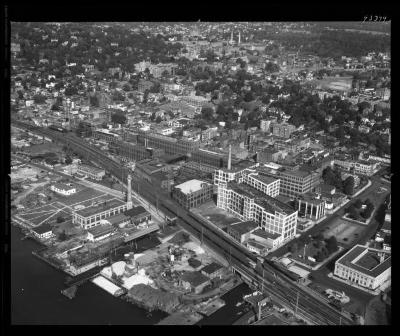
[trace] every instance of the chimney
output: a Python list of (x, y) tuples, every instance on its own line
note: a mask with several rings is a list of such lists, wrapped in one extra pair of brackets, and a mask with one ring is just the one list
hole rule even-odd
[(384, 253), (380, 253), (379, 255), (380, 261), (379, 259), (380, 264), (384, 262), (383, 261), (385, 260), (385, 254)]
[(131, 175), (129, 174), (128, 173), (127, 180), (127, 208), (128, 210), (132, 208), (133, 205), (132, 200), (131, 180)]
[(231, 170), (231, 145), (229, 145), (229, 149), (228, 160), (228, 164), (227, 169), (230, 170)]

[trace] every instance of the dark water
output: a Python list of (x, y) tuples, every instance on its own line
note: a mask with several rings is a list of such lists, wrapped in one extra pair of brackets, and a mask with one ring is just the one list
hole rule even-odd
[(119, 325), (128, 324), (154, 324), (166, 317), (167, 313), (155, 312), (149, 317), (147, 311), (115, 297), (90, 282), (85, 283), (78, 289), (76, 297), (72, 301), (61, 294), (60, 290), (64, 288), (64, 282), (66, 275), (62, 272), (55, 269), (30, 253), (42, 247), (36, 242), (28, 239), (23, 241), (19, 240), (22, 236), (18, 228), (12, 227), (11, 246), (11, 324), (90, 324), (101, 325), (114, 324)]
[[(11, 226), (11, 324), (43, 324), (52, 325), (56, 324), (63, 325), (73, 324), (90, 325), (136, 325), (152, 325), (157, 323), (168, 315), (159, 311), (153, 312), (150, 317), (147, 311), (113, 296), (90, 282), (86, 283), (79, 287), (75, 298), (71, 300), (60, 293), (61, 289), (65, 288), (64, 283), (66, 274), (55, 269), (43, 261), (32, 255), (32, 251), (39, 250), (42, 246), (38, 243), (29, 239), (21, 241), (22, 234), (18, 228)], [(230, 325), (244, 313), (244, 304), (239, 307), (235, 306), (237, 302), (242, 301), (242, 296), (251, 292), (247, 285), (242, 284), (223, 296), (226, 305), (211, 316), (205, 318), (197, 324), (203, 325), (216, 324)], [(140, 252), (158, 245), (159, 241), (152, 235), (137, 241), (137, 250), (134, 243), (119, 249), (113, 257), (114, 260), (121, 260), (124, 253), (134, 250)]]

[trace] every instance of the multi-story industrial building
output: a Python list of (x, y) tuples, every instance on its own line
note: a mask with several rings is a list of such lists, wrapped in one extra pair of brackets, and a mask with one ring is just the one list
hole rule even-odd
[(285, 138), (289, 138), (292, 133), (296, 130), (296, 127), (293, 125), (286, 123), (284, 123), (272, 122), (270, 125), (272, 132), (273, 135)]
[(186, 155), (193, 152), (195, 149), (199, 148), (200, 144), (199, 142), (191, 141), (190, 140), (178, 139), (151, 132), (140, 131), (138, 138), (138, 143), (147, 147), (151, 147), (163, 149), (167, 155), (172, 155), (179, 154)]
[(272, 162), (276, 162), (280, 159), (281, 159), (283, 155), (282, 151), (275, 149), (273, 149), (267, 148), (257, 153), (257, 162), (263, 163)]
[(247, 185), (234, 182), (220, 182), (218, 186), (218, 191), (217, 206), (225, 210), (244, 221), (249, 220), (254, 220), (261, 228), (270, 233), (276, 233), (283, 237), (281, 241), (285, 241), (294, 237), (296, 233), (297, 218), (298, 214), (296, 210), (272, 197)]
[(121, 136), (120, 135), (109, 131), (110, 130), (103, 129), (99, 129), (95, 131), (94, 131), (93, 135), (95, 139), (98, 139), (105, 140), (109, 142), (115, 142), (119, 140), (120, 140)]
[(111, 150), (119, 155), (123, 156), (127, 158), (132, 161), (139, 161), (147, 159), (154, 159), (159, 157), (165, 154), (164, 150), (156, 148), (147, 148), (143, 146), (136, 143), (132, 143), (123, 141), (119, 141), (109, 145)]
[(290, 139), (277, 139), (274, 143), (273, 147), (277, 150), (283, 150), (289, 152), (297, 153), (309, 148), (310, 144), (310, 138), (306, 137), (302, 137), (304, 138)]
[(213, 184), (209, 183), (199, 180), (190, 180), (181, 184), (174, 186), (172, 191), (172, 195), (173, 199), (177, 201), (180, 205), (187, 209), (194, 208), (212, 199), (213, 193)]
[(245, 169), (242, 175), (238, 177), (238, 183), (244, 183), (272, 197), (275, 197), (279, 195), (280, 185), (280, 180), (269, 176), (263, 175), (263, 174), (251, 169)]
[(143, 93), (147, 90), (150, 90), (154, 85), (154, 83), (153, 82), (141, 79), (138, 83), (138, 91)]
[(379, 162), (377, 162), (362, 160), (356, 161), (350, 160), (334, 159), (334, 164), (339, 167), (343, 170), (345, 171), (352, 172), (355, 174), (370, 176), (371, 176), (377, 172), (379, 166)]
[(78, 224), (86, 230), (99, 224), (101, 220), (103, 220), (115, 215), (122, 213), (128, 210), (128, 203), (117, 199), (111, 199), (111, 200), (103, 202), (99, 204), (79, 210), (74, 210), (72, 214), (72, 224)]
[(335, 266), (334, 275), (340, 278), (347, 280), (351, 283), (371, 290), (375, 290), (391, 280), (391, 253), (387, 251), (373, 249), (366, 246), (357, 245), (335, 262)]
[(261, 171), (266, 175), (280, 179), (280, 194), (287, 197), (296, 198), (308, 192), (312, 191), (312, 189), (320, 183), (321, 179), (319, 173), (314, 171), (292, 170), (284, 169), (265, 169), (261, 168)]
[(191, 106), (195, 107), (197, 111), (200, 111), (202, 107), (208, 105), (209, 103), (209, 99), (206, 98), (201, 96), (189, 95), (191, 96), (186, 96), (182, 97), (182, 100)]

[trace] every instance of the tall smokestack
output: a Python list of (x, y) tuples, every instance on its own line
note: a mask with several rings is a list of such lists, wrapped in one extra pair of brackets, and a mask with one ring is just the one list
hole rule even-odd
[(147, 148), (147, 138), (145, 138), (145, 148)]
[(238, 42), (239, 46), (241, 42), (241, 34), (239, 30)]
[(231, 145), (229, 145), (229, 149), (228, 160), (228, 170), (231, 170)]
[(132, 198), (131, 181), (132, 179), (130, 174), (128, 174), (127, 179), (127, 208), (128, 210), (132, 208), (133, 204), (132, 202)]

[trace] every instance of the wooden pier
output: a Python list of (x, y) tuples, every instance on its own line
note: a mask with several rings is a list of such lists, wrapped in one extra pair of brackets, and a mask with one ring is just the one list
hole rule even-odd
[(70, 299), (73, 299), (75, 297), (78, 287), (79, 286), (74, 285), (72, 286), (60, 291), (62, 294)]

